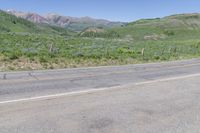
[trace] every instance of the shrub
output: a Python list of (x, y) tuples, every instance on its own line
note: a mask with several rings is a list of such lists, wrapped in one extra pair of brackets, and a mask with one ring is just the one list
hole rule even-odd
[(164, 32), (165, 35), (170, 36), (174, 36), (175, 34), (175, 32), (174, 31), (166, 30)]

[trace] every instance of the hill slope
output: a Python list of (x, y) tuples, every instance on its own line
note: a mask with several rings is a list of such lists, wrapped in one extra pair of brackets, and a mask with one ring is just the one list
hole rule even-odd
[(171, 39), (188, 39), (197, 38), (200, 34), (200, 14), (195, 13), (193, 14), (182, 14), (174, 15), (162, 18), (148, 19), (143, 19), (133, 22), (129, 23), (128, 25), (121, 28), (115, 28), (112, 30), (114, 30), (120, 34), (120, 36), (125, 37), (130, 37), (136, 40), (148, 40)]

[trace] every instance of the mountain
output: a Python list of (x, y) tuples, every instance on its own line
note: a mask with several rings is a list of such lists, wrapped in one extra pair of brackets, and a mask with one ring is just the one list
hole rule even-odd
[[(27, 20), (20, 17), (16, 17), (16, 16), (5, 12), (1, 10), (0, 11), (0, 21), (1, 19), (0, 28), (0, 32), (13, 32), (18, 33), (16, 32), (25, 33), (29, 33), (46, 34), (51, 34), (64, 35), (68, 35), (73, 34), (73, 32), (66, 29), (55, 26), (51, 26), (44, 23), (42, 24), (33, 23), (33, 22)], [(40, 20), (40, 17), (38, 16), (33, 18), (38, 21)], [(20, 13), (17, 15), (21, 15), (24, 13)], [(30, 16), (32, 16), (31, 14)], [(43, 20), (42, 18), (41, 20)]]
[(19, 11), (11, 10), (7, 10), (7, 12), (16, 16), (16, 17), (20, 17), (26, 19), (35, 23), (48, 23), (48, 20), (45, 18), (35, 13), (27, 13)]
[(34, 13), (28, 13), (12, 10), (7, 10), (7, 12), (16, 16), (19, 17), (26, 19), (35, 23), (43, 24), (45, 24), (43, 23), (52, 25), (57, 26), (68, 28), (75, 31), (81, 31), (89, 27), (101, 27), (105, 28), (118, 27), (125, 24), (126, 23), (118, 22), (114, 22), (102, 19), (96, 19), (88, 17), (80, 17), (82, 18), (75, 17), (63, 16), (56, 14), (51, 13), (44, 16)]
[[(6, 12), (15, 16), (10, 17), (16, 19), (24, 24), (22, 26), (18, 25), (21, 23), (13, 24), (13, 21), (4, 22), (7, 24), (1, 24), (1, 29), (7, 30), (16, 29), (13, 31), (38, 31), (42, 32), (51, 33), (49, 32), (60, 34), (65, 33), (70, 31), (65, 28), (77, 31), (81, 31), (78, 36), (89, 37), (116, 37), (127, 38), (137, 40), (158, 40), (160, 39), (179, 36), (180, 38), (184, 36), (188, 37), (190, 32), (196, 32), (200, 30), (200, 14), (196, 13), (184, 14), (178, 14), (165, 17), (161, 18), (147, 19), (143, 19), (128, 23), (129, 24), (118, 22), (112, 22), (107, 20), (101, 19), (95, 19), (88, 17), (77, 18), (75, 17), (61, 16), (57, 14), (47, 14), (46, 16), (42, 16), (38, 14), (34, 13), (27, 13), (11, 10)], [(28, 30), (31, 26), (32, 30)], [(25, 21), (24, 19), (28, 20), (30, 21)]]
[(26, 20), (21, 18), (17, 18), (16, 16), (9, 14), (3, 11), (0, 11), (0, 18), (1, 22), (0, 25), (0, 29), (1, 31), (14, 32), (26, 32), (31, 33), (36, 32), (42, 30), (40, 26), (38, 26), (38, 25)]

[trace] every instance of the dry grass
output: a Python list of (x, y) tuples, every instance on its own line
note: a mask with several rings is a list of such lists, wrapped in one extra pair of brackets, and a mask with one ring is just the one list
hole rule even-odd
[(0, 61), (0, 71), (4, 71), (29, 70), (34, 70), (51, 69), (69, 68), (86, 67), (103, 66), (117, 65), (132, 64), (138, 63), (139, 62), (134, 59), (130, 58), (128, 58), (124, 60), (103, 59), (97, 60), (92, 59), (90, 60), (82, 60), (64, 59), (60, 59), (56, 62), (58, 63), (52, 62), (41, 63), (38, 61), (31, 61), (28, 59), (24, 58), (20, 58), (20, 59), (15, 60), (11, 62), (7, 61), (8, 62), (3, 61)]

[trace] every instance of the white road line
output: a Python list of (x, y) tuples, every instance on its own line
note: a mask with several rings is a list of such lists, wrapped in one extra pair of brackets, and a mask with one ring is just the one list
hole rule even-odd
[(55, 98), (59, 98), (59, 97), (75, 95), (81, 94), (85, 94), (97, 92), (109, 90), (115, 89), (131, 87), (136, 86), (142, 85), (155, 83), (160, 82), (175, 80), (183, 79), (187, 78), (196, 77), (200, 76), (200, 73), (196, 73), (198, 74), (194, 74), (183, 76), (174, 77), (162, 79), (154, 80), (142, 82), (132, 84), (117, 86), (113, 87), (109, 87), (97, 89), (91, 89), (83, 91), (70, 92), (64, 93), (55, 94), (42, 96), (27, 98), (18, 99), (14, 100), (2, 101), (1, 100), (0, 105), (5, 104), (11, 103), (24, 102), (28, 101), (45, 100)]

